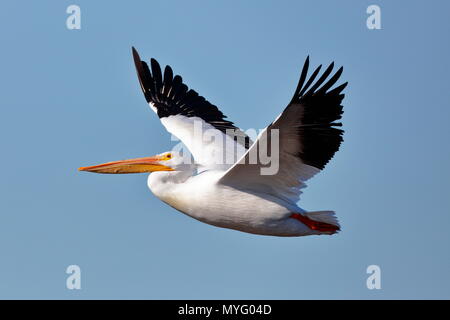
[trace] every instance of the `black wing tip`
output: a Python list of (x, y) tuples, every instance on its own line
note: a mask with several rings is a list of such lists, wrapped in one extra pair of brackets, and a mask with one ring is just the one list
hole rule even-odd
[(133, 45), (132, 47), (132, 51), (133, 59), (135, 63), (136, 64), (141, 62), (140, 56), (139, 55), (137, 51)]
[[(132, 53), (134, 62), (137, 67), (141, 65), (142, 63), (146, 63), (140, 57), (138, 52), (134, 46), (132, 46)], [(151, 58), (150, 60), (151, 66), (159, 67), (161, 70), (159, 62), (154, 58)], [(169, 67), (170, 69), (170, 66), (166, 66)]]
[(156, 81), (161, 82), (161, 67), (157, 60), (153, 58), (150, 59), (152, 74)]
[[(310, 60), (310, 55), (308, 55), (305, 60), (302, 70), (299, 83), (294, 94), (294, 96), (291, 101), (291, 103), (299, 102), (304, 96), (308, 96), (313, 95), (316, 93), (327, 94), (335, 90), (328, 91), (340, 78), (344, 69), (341, 65), (338, 70), (335, 72), (331, 78), (329, 78), (335, 66), (335, 61), (332, 61), (326, 69), (322, 74), (317, 81), (314, 81), (319, 74), (323, 66), (322, 64), (315, 68), (312, 74), (308, 77), (307, 76)], [(345, 85), (341, 85), (337, 86), (342, 90), (346, 87), (347, 81)]]
[(170, 72), (171, 77), (170, 75), (170, 80), (173, 80), (173, 70), (170, 65), (166, 65), (164, 69), (164, 73), (165, 75), (167, 74), (168, 76)]
[(159, 66), (159, 65), (158, 61), (154, 58), (151, 58), (150, 61), (152, 65), (154, 64)]
[(145, 61), (142, 61), (136, 49), (132, 45), (132, 53), (136, 71), (141, 89), (147, 102), (151, 102), (151, 93), (149, 92), (149, 88), (151, 84), (152, 80), (152, 76), (150, 71)]
[(142, 80), (143, 73), (143, 71), (144, 73), (142, 64), (146, 62), (142, 61), (137, 51), (133, 46), (132, 48), (132, 54), (134, 62), (139, 79)]
[[(160, 118), (178, 114), (184, 115), (188, 117), (199, 117), (225, 133), (227, 129), (237, 129), (231, 121), (225, 120), (226, 116), (214, 105), (212, 104), (203, 97), (183, 83), (183, 78), (179, 75), (174, 75), (172, 68), (168, 65), (165, 66), (163, 75), (161, 67), (157, 60), (153, 58), (150, 59), (150, 66), (144, 61), (142, 61), (136, 49), (132, 46), (132, 53), (139, 81), (143, 92), (147, 102), (156, 104), (157, 113)], [(248, 141), (245, 146), (248, 147)]]
[(307, 70), (309, 66), (309, 56), (308, 56), (303, 67), (299, 83), (292, 102), (299, 107), (300, 112), (299, 138), (303, 147), (303, 151), (298, 156), (304, 163), (322, 170), (339, 149), (343, 139), (344, 132), (341, 121), (343, 110), (341, 103), (344, 95), (340, 93), (346, 86), (348, 82), (335, 86), (342, 74), (343, 70), (342, 66), (336, 70), (334, 60), (321, 72), (322, 65), (312, 69), (312, 73), (307, 76)]
[(302, 77), (304, 73), (305, 78), (307, 74), (309, 69), (310, 62), (310, 58), (309, 54), (306, 58), (302, 68), (301, 76), (302, 74)]

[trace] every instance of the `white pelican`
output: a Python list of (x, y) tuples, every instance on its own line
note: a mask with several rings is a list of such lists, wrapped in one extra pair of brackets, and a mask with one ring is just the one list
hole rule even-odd
[[(135, 173), (152, 172), (148, 178), (148, 187), (158, 198), (179, 211), (202, 222), (219, 227), (233, 229), (253, 234), (279, 236), (296, 236), (334, 234), (341, 229), (333, 211), (306, 211), (296, 205), (306, 181), (320, 171), (334, 155), (343, 140), (339, 120), (343, 112), (341, 103), (345, 95), (341, 93), (348, 83), (342, 84), (332, 89), (342, 73), (342, 67), (328, 79), (335, 64), (333, 62), (315, 82), (320, 70), (321, 65), (308, 77), (309, 56), (305, 61), (297, 88), (292, 99), (282, 113), (253, 142), (214, 106), (196, 92), (185, 85), (179, 75), (174, 76), (170, 66), (166, 66), (163, 75), (159, 63), (151, 58), (151, 67), (141, 60), (136, 50), (132, 48), (133, 56), (140, 84), (145, 97), (151, 108), (158, 116), (166, 129), (181, 140), (190, 151), (195, 161), (190, 164), (181, 153), (173, 151), (165, 152), (155, 156), (111, 162), (78, 169), (98, 173)], [(256, 150), (265, 150), (267, 155), (275, 156), (278, 165), (275, 171), (264, 174), (262, 170), (267, 167)], [(215, 138), (205, 138), (204, 134), (193, 133), (198, 123), (203, 131), (208, 130)], [(239, 161), (223, 161), (230, 153)], [(277, 132), (276, 141), (269, 132)]]

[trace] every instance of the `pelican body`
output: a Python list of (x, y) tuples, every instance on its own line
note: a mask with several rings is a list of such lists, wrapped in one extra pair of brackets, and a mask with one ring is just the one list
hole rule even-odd
[[(138, 173), (151, 172), (148, 178), (148, 187), (156, 197), (175, 209), (197, 220), (217, 227), (226, 228), (259, 235), (284, 236), (329, 235), (337, 233), (341, 228), (333, 211), (305, 211), (297, 205), (302, 189), (306, 187), (305, 181), (321, 171), (339, 148), (343, 134), (338, 121), (342, 115), (343, 90), (347, 82), (332, 89), (343, 71), (342, 67), (330, 77), (334, 63), (329, 66), (318, 79), (314, 82), (320, 71), (321, 65), (308, 78), (309, 56), (305, 61), (297, 88), (288, 106), (273, 122), (262, 131), (254, 142), (241, 130), (228, 120), (218, 108), (184, 84), (181, 77), (173, 74), (171, 66), (166, 66), (163, 74), (159, 63), (152, 58), (150, 68), (133, 47), (133, 56), (140, 84), (145, 97), (152, 110), (159, 116), (164, 127), (183, 142), (192, 156), (173, 150), (155, 156), (110, 162), (98, 165), (80, 168), (80, 170), (98, 173)], [(265, 160), (269, 154), (275, 160), (276, 168), (272, 169)]]
[[(219, 182), (224, 173), (220, 171), (210, 171), (191, 177), (182, 182), (174, 183), (172, 177), (176, 172), (160, 172), (151, 174), (148, 179), (148, 185), (151, 191), (160, 199), (169, 205), (193, 218), (205, 223), (219, 227), (232, 229), (255, 234), (279, 236), (297, 236), (313, 234), (320, 234), (320, 232), (311, 229), (296, 219), (289, 218), (293, 213), (304, 214), (304, 210), (296, 206), (292, 206), (287, 203), (282, 203), (273, 197), (262, 194), (251, 194), (228, 186), (224, 186)], [(226, 203), (226, 210), (223, 209)]]

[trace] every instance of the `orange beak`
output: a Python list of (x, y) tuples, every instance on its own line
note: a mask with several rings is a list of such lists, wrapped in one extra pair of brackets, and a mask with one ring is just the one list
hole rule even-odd
[(173, 169), (160, 163), (161, 162), (168, 159), (160, 156), (155, 156), (153, 157), (148, 157), (125, 160), (110, 162), (102, 164), (92, 166), (84, 167), (80, 167), (78, 171), (86, 171), (98, 173), (109, 174), (120, 174), (137, 173), (141, 173), (159, 171), (173, 171)]

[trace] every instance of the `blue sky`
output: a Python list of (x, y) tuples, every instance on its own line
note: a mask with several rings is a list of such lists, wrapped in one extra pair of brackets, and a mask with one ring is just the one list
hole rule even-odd
[[(73, 1), (4, 1), (0, 15), (1, 146), (0, 213), (0, 298), (80, 299), (103, 298), (165, 299), (176, 298), (335, 299), (450, 298), (450, 211), (449, 182), (450, 93), (448, 81), (450, 48), (448, 40), (450, 4), (446, 1), (189, 1), (137, 1), (121, 2), (77, 0)], [(139, 87), (131, 56), (131, 46), (135, 46), (144, 58), (156, 57), (162, 64), (170, 64), (187, 84), (212, 101), (241, 128), (263, 128), (283, 109), (293, 94), (303, 61), (309, 53), (312, 65), (333, 62), (344, 67), (343, 80), (349, 81), (344, 102), (345, 143), (325, 171), (310, 181), (299, 205), (308, 210), (335, 209), (344, 229), (336, 236), (292, 238), (261, 237), (208, 226), (180, 214), (154, 197), (146, 187), (146, 175), (96, 175), (77, 172), (79, 166), (126, 158), (151, 155), (172, 149), (174, 143), (146, 104)], [(75, 263), (82, 271), (82, 290), (67, 290), (65, 269)], [(381, 266), (382, 290), (366, 289), (366, 267), (373, 264)], [(372, 3), (381, 6), (382, 30), (368, 30), (366, 8)], [(73, 3), (81, 7), (81, 30), (66, 29), (66, 8)]]

